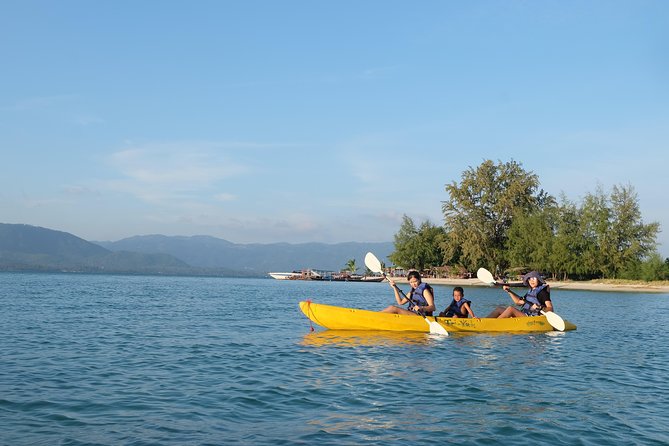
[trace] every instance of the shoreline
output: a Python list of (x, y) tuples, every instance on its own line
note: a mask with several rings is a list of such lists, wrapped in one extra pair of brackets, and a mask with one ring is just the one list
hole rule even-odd
[[(647, 284), (642, 283), (634, 284), (617, 284), (594, 280), (595, 281), (546, 281), (552, 289), (578, 290), (585, 291), (601, 291), (610, 292), (614, 291), (627, 292), (654, 293), (665, 293), (669, 294), (669, 285), (655, 285), (651, 283)], [(431, 285), (445, 285), (469, 287), (489, 287), (489, 285), (483, 283), (476, 278), (466, 279), (424, 278), (424, 281)], [(408, 283), (405, 277), (393, 277), (394, 281), (400, 283)]]

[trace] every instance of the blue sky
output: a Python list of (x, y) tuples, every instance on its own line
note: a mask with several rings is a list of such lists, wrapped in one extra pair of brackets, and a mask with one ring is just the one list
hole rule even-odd
[(36, 225), (69, 232), (89, 240), (114, 240), (141, 234), (210, 235), (238, 243), (392, 241), (405, 213), (417, 221), (442, 222), (441, 203), (447, 196), (443, 185), (460, 179), (461, 173), (487, 159), (519, 162), (539, 176), (543, 190), (577, 200), (600, 187), (631, 184), (637, 192), (644, 222), (658, 221), (662, 226), (660, 253), (669, 257), (668, 155), (669, 127), (669, 2), (663, 1), (200, 1), (7, 1), (0, 2), (0, 43), (3, 81), (0, 87), (0, 222)]

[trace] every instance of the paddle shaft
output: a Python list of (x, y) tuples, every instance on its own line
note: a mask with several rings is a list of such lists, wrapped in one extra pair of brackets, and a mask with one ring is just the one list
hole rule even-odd
[[(539, 312), (546, 317), (550, 325), (556, 329), (560, 331), (564, 331), (565, 327), (564, 320), (558, 315), (552, 311), (545, 311), (542, 309), (540, 309)], [(517, 286), (526, 286), (523, 284), (503, 284), (495, 283), (495, 285), (506, 285), (510, 287)], [(525, 300), (522, 296), (521, 299)]]
[[(407, 299), (408, 301), (414, 305), (419, 307), (419, 306), (410, 296), (405, 294), (396, 284), (393, 284), (393, 286), (399, 293), (401, 295)], [(427, 319), (425, 314), (424, 313), (420, 308), (417, 312), (417, 313)], [(387, 280), (388, 280), (387, 276), (383, 272), (383, 277)]]
[[(378, 258), (372, 253), (368, 252), (365, 257), (365, 265), (372, 271), (376, 273), (380, 273), (384, 279), (390, 281), (384, 271)], [(396, 291), (414, 305), (420, 307), (409, 295), (406, 295), (393, 281), (392, 285)], [(416, 313), (424, 317), (429, 324), (430, 322), (425, 315), (424, 312), (419, 309)]]
[[(428, 324), (431, 334), (438, 334), (448, 336), (448, 331), (435, 320), (431, 322), (428, 318), (420, 308), (420, 307), (409, 295), (405, 295), (404, 293), (393, 281), (392, 284), (395, 292), (400, 294), (410, 302), (410, 303), (419, 308), (417, 314), (423, 317)], [(365, 257), (365, 264), (371, 271), (382, 274), (384, 279), (390, 281), (383, 270), (380, 262), (376, 256), (372, 253), (368, 252)]]
[[(477, 277), (479, 280), (492, 286), (502, 286), (515, 287), (526, 286), (525, 284), (513, 283), (501, 283), (497, 282), (492, 274), (486, 268), (479, 268), (477, 271)], [(552, 311), (539, 310), (541, 314), (545, 316), (552, 327), (560, 331), (565, 331), (565, 322), (561, 317)], [(512, 292), (515, 295), (519, 297), (516, 293)]]
[(500, 286), (519, 287), (526, 287), (526, 285), (525, 284), (521, 282), (511, 283), (505, 283), (495, 282), (491, 284), (494, 286)]
[[(419, 305), (408, 295), (404, 294), (402, 290), (395, 284), (393, 284), (393, 288), (401, 294), (412, 304), (418, 307), (417, 314), (423, 317), (428, 324), (430, 328), (430, 333), (438, 334), (447, 336), (449, 335), (448, 331), (435, 320), (431, 322), (422, 310), (421, 310)], [(383, 274), (386, 279), (388, 278)]]

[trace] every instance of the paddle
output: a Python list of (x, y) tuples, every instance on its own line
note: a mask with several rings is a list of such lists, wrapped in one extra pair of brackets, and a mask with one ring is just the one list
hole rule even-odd
[[(387, 277), (383, 270), (381, 263), (377, 257), (372, 252), (368, 252), (365, 257), (365, 265), (373, 272), (382, 274), (385, 280)], [(448, 333), (445, 328), (435, 321), (430, 321), (421, 311), (420, 315), (425, 319), (429, 326), (430, 333), (435, 334), (439, 334), (448, 336)], [(412, 304), (416, 305), (416, 303), (397, 286), (394, 283), (394, 288), (403, 296), (407, 298)]]
[[(492, 286), (509, 286), (513, 287), (526, 286), (522, 283), (500, 283), (495, 280), (493, 275), (487, 270), (483, 268), (479, 268), (477, 272), (477, 278), (481, 281)], [(546, 316), (547, 320), (551, 326), (557, 330), (561, 331), (565, 331), (565, 322), (560, 316), (555, 313), (551, 311), (546, 311), (540, 310), (540, 313)]]
[(477, 278), (481, 281), (489, 285), (494, 286), (502, 286), (519, 287), (523, 287), (526, 285), (522, 282), (512, 283), (504, 283), (496, 282), (492, 274), (487, 270), (483, 268), (479, 268), (477, 272)]

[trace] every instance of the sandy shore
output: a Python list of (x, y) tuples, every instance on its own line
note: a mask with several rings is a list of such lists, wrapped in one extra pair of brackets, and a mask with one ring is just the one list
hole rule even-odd
[[(625, 284), (607, 283), (603, 281), (546, 281), (552, 289), (584, 290), (591, 291), (607, 291), (636, 292), (649, 293), (647, 292), (665, 293), (669, 294), (669, 285), (656, 285), (651, 283)], [(476, 286), (489, 286), (476, 279), (447, 279), (425, 278), (425, 282), (434, 285), (461, 286), (465, 287)], [(406, 279), (402, 277), (393, 277), (395, 281), (401, 283), (407, 283)]]

